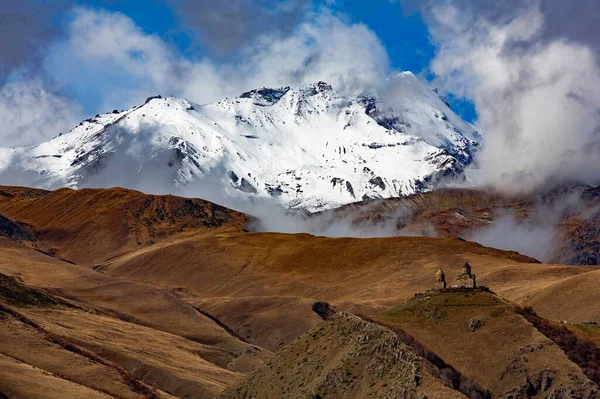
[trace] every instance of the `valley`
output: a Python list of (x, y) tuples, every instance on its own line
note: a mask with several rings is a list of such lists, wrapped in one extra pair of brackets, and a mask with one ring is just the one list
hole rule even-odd
[[(397, 342), (386, 328), (400, 327), (493, 397), (525, 385), (526, 381), (499, 377), (500, 371), (511, 368), (512, 355), (500, 356), (490, 369), (469, 361), (475, 354), (451, 348), (461, 348), (457, 334), (469, 334), (488, 350), (489, 337), (509, 339), (502, 346), (518, 354), (521, 348), (540, 344), (557, 359), (552, 373), (553, 387), (569, 387), (580, 392), (595, 392), (595, 387), (563, 353), (559, 347), (547, 341), (513, 307), (532, 306), (539, 315), (554, 322), (565, 320), (574, 323), (600, 319), (600, 308), (588, 301), (599, 267), (546, 264), (515, 252), (493, 249), (460, 239), (403, 236), (382, 238), (333, 238), (303, 234), (260, 233), (249, 230), (253, 217), (201, 200), (151, 195), (125, 189), (40, 190), (17, 187), (1, 187), (0, 212), (4, 218), (0, 249), (0, 299), (2, 303), (0, 349), (8, 376), (0, 385), (0, 391), (22, 397), (35, 396), (44, 385), (56, 387), (59, 397), (78, 391), (81, 397), (217, 397), (255, 397), (265, 384), (272, 384), (275, 397), (308, 397), (309, 387), (324, 397), (364, 393), (384, 397), (392, 385), (373, 384), (372, 358), (356, 344), (355, 328), (370, 339)], [(421, 392), (430, 397), (459, 397), (463, 394), (427, 366), (417, 352), (408, 363), (391, 363), (384, 373), (404, 375), (408, 366), (417, 379), (402, 386), (409, 398)], [(426, 300), (413, 299), (414, 294), (432, 289), (436, 270), (443, 268), (451, 282), (464, 262), (471, 263), (479, 285), (487, 287), (496, 294), (446, 294)], [(324, 320), (312, 310), (315, 302), (327, 302), (340, 314), (335, 321)], [(272, 373), (281, 367), (304, 377), (294, 377), (296, 389)], [(306, 351), (308, 364), (322, 364), (325, 368), (319, 375), (307, 374), (312, 366), (301, 367)], [(487, 320), (479, 331), (463, 332), (471, 319)], [(330, 376), (351, 371), (352, 388)], [(341, 363), (325, 363), (314, 355), (327, 353), (326, 348), (336, 351), (329, 356)], [(17, 375), (31, 375), (37, 384), (23, 384)], [(536, 366), (527, 377), (532, 382), (544, 368)], [(444, 301), (456, 301), (458, 307), (445, 308)], [(316, 341), (302, 339), (321, 330)], [(353, 366), (344, 358), (358, 356)], [(399, 348), (406, 343), (396, 342), (390, 348)], [(494, 319), (490, 312), (504, 315)], [(540, 391), (541, 398), (552, 391)]]

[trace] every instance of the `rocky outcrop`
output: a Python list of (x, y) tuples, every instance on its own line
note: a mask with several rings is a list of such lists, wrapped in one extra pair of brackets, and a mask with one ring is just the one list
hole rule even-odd
[(324, 303), (318, 303), (314, 308), (326, 320), (282, 349), (275, 356), (249, 376), (245, 381), (225, 392), (220, 398), (317, 398), (334, 397), (357, 398), (361, 397), (378, 398), (420, 398), (419, 390), (422, 372), (420, 366), (420, 358), (389, 329), (366, 321), (356, 316), (346, 313), (332, 313), (332, 309)]
[(1, 236), (17, 241), (32, 241), (35, 239), (33, 237), (25, 227), (19, 223), (11, 220), (1, 215), (0, 216), (0, 236)]

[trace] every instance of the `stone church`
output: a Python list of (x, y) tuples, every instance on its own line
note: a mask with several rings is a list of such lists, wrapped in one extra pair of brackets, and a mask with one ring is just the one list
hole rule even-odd
[(445, 289), (446, 287), (445, 274), (442, 269), (439, 269), (437, 273), (436, 272), (435, 288), (438, 289)]
[(476, 276), (471, 273), (471, 267), (466, 261), (462, 268), (462, 273), (457, 276), (457, 286), (463, 288), (476, 288)]
[[(462, 268), (462, 273), (457, 276), (457, 282), (450, 287), (452, 288), (476, 288), (476, 277), (471, 271), (471, 266), (467, 263), (465, 263)], [(436, 274), (435, 281), (435, 289), (447, 289), (447, 284), (444, 271), (440, 268)]]

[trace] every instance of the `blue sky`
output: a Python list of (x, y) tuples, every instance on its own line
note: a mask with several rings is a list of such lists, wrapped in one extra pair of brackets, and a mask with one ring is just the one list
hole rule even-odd
[[(420, 75), (423, 79), (432, 79), (427, 67), (437, 51), (430, 38), (427, 27), (418, 12), (406, 13), (398, 2), (392, 2), (388, 0), (338, 0), (333, 4), (327, 6), (352, 23), (364, 23), (374, 32), (384, 45), (394, 70), (408, 70)], [(205, 55), (202, 44), (194, 41), (190, 32), (181, 28), (181, 19), (170, 5), (161, 0), (89, 0), (85, 1), (79, 0), (80, 5), (100, 8), (125, 14), (147, 33), (157, 35), (174, 46), (187, 57), (198, 60)], [(466, 120), (472, 122), (476, 119), (476, 114), (473, 104), (466, 100), (450, 95), (449, 99), (454, 110)]]
[[(400, 4), (391, 2), (387, 0), (374, 0), (369, 2), (362, 0), (343, 0), (327, 6), (347, 17), (353, 22), (366, 24), (382, 41), (386, 47), (394, 67), (403, 70), (408, 70), (418, 73), (427, 68), (430, 60), (434, 55), (435, 48), (429, 39), (427, 28), (419, 14), (405, 15)], [(133, 19), (145, 32), (159, 35), (163, 38), (177, 45), (181, 51), (188, 55), (197, 57), (202, 56), (202, 49), (192, 45), (188, 34), (179, 28), (179, 18), (168, 4), (160, 0), (79, 0), (78, 4), (86, 6), (92, 6), (122, 13)]]

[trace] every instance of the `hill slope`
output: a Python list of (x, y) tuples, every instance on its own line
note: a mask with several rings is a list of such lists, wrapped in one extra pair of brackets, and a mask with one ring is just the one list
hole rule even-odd
[(585, 321), (600, 321), (600, 310), (595, 305), (600, 299), (600, 294), (596, 288), (600, 282), (600, 271), (596, 270), (585, 274), (585, 278), (582, 276), (575, 276), (556, 283), (532, 295), (527, 301), (528, 304), (535, 308), (538, 313), (544, 317), (554, 320), (564, 320), (569, 322), (578, 323)]
[[(467, 261), (472, 264), (479, 281), (512, 300), (528, 303), (530, 297), (560, 281), (596, 269), (536, 264), (532, 259), (515, 253), (496, 250), (460, 240), (416, 237), (396, 237), (372, 239), (334, 238), (266, 233), (247, 233), (242, 228), (249, 217), (200, 200), (191, 200), (170, 196), (154, 196), (123, 189), (93, 190), (60, 190), (53, 192), (20, 188), (4, 188), (0, 201), (0, 211), (25, 224), (36, 236), (38, 246), (78, 265), (93, 267), (96, 273), (89, 276), (79, 272), (47, 280), (31, 271), (30, 276), (41, 285), (65, 291), (71, 297), (83, 299), (89, 297), (99, 306), (112, 302), (112, 295), (119, 297), (128, 289), (135, 295), (150, 295), (121, 281), (134, 281), (168, 288), (178, 298), (217, 318), (246, 340), (270, 350), (276, 350), (311, 328), (319, 321), (309, 308), (314, 301), (329, 301), (346, 310), (371, 310), (383, 309), (431, 287), (436, 270), (442, 268), (451, 273)], [(121, 302), (118, 312), (135, 315), (135, 303)], [(11, 273), (24, 272), (18, 268), (10, 268)], [(102, 277), (115, 279), (100, 283)], [(104, 288), (90, 290), (98, 283)], [(18, 260), (15, 253), (6, 258)]]
[(188, 229), (199, 231), (203, 229), (229, 228), (240, 231), (250, 220), (248, 216), (206, 201), (172, 196), (153, 196), (130, 190), (116, 188), (103, 190), (86, 189), (82, 190), (63, 189), (52, 191), (39, 190), (16, 187), (3, 187), (0, 193), (0, 213), (31, 227), (32, 233), (45, 249), (63, 258), (77, 263), (92, 264), (114, 257), (161, 239)]
[(514, 300), (526, 301), (528, 296), (557, 282), (577, 274), (591, 272), (594, 268), (539, 264), (518, 254), (491, 249), (460, 240), (413, 237), (366, 239), (316, 237), (296, 234), (232, 233), (199, 234), (161, 243), (107, 262), (101, 266), (103, 272), (118, 278), (177, 288), (184, 299), (219, 318), (245, 339), (274, 351), (318, 323), (310, 308), (311, 302), (328, 301), (348, 311), (383, 309), (432, 287), (435, 274), (440, 267), (457, 274), (465, 261), (472, 263), (479, 282)]
[(322, 219), (321, 224), (326, 226), (340, 220), (344, 220), (353, 225), (356, 232), (383, 230), (392, 234), (463, 238), (503, 249), (520, 250), (546, 262), (570, 264), (595, 265), (600, 263), (600, 197), (598, 188), (593, 188), (583, 185), (572, 185), (530, 195), (508, 196), (492, 189), (459, 189), (441, 188), (433, 191), (396, 198), (366, 201), (352, 204), (313, 216), (316, 220)]
[[(268, 356), (267, 352), (241, 341), (210, 318), (202, 314), (170, 292), (153, 286), (118, 280), (84, 267), (64, 262), (0, 237), (0, 325), (0, 352), (11, 359), (16, 359), (18, 364), (11, 363), (10, 370), (35, 368), (29, 373), (44, 372), (99, 392), (107, 391), (119, 397), (141, 397), (143, 392), (131, 391), (128, 384), (137, 382), (158, 390), (158, 397), (169, 397), (166, 391), (179, 397), (211, 398), (243, 376), (248, 370)], [(16, 392), (26, 398), (31, 387), (16, 385), (16, 380), (2, 373), (0, 392)], [(40, 384), (57, 389), (63, 384), (49, 381), (37, 380)], [(70, 395), (70, 384), (64, 384), (63, 397)]]
[[(251, 233), (243, 229), (249, 217), (204, 201), (167, 196), (155, 196), (124, 189), (44, 190), (8, 187), (0, 190), (0, 211), (33, 235), (33, 244), (0, 237), (0, 274), (0, 302), (10, 310), (0, 312), (0, 359), (10, 372), (0, 390), (8, 392), (23, 386), (17, 376), (21, 371), (34, 378), (46, 372), (55, 377), (38, 379), (41, 385), (19, 393), (33, 395), (48, 384), (55, 384), (66, 395), (81, 389), (80, 397), (90, 397), (107, 392), (116, 397), (140, 397), (131, 387), (147, 386), (159, 397), (214, 397), (241, 380), (256, 365), (322, 322), (312, 310), (312, 303), (326, 300), (344, 311), (368, 313), (386, 312), (417, 293), (432, 287), (435, 273), (441, 266), (450, 277), (467, 260), (480, 282), (509, 299), (526, 305), (555, 287), (568, 286), (595, 274), (598, 268), (540, 264), (525, 256), (456, 239), (419, 237), (398, 237), (365, 239), (316, 237), (304, 234)], [(586, 291), (571, 289), (567, 302), (578, 306), (585, 299)], [(598, 310), (592, 303), (580, 310), (582, 317)], [(340, 353), (353, 349), (343, 340), (339, 342)], [(31, 303), (14, 303), (16, 298), (38, 298)], [(455, 353), (448, 353), (447, 361), (454, 365)]]
[(355, 316), (345, 313), (339, 313), (317, 326), (282, 349), (264, 365), (257, 369), (245, 380), (223, 393), (220, 397), (224, 399), (261, 398), (368, 398), (419, 398), (423, 397), (444, 399), (463, 398), (463, 395), (444, 386), (429, 374), (428, 370), (423, 367), (421, 359), (389, 330), (378, 325), (366, 322)]
[(414, 299), (381, 314), (371, 315), (374, 320), (400, 329), (414, 337), (421, 343), (444, 359), (451, 359), (452, 365), (465, 375), (489, 389), (494, 397), (518, 398), (525, 397), (573, 397), (590, 398), (599, 396), (598, 387), (586, 377), (578, 366), (571, 362), (558, 346), (539, 332), (526, 320), (517, 313), (514, 308), (501, 298), (493, 294), (483, 292), (433, 294)]

